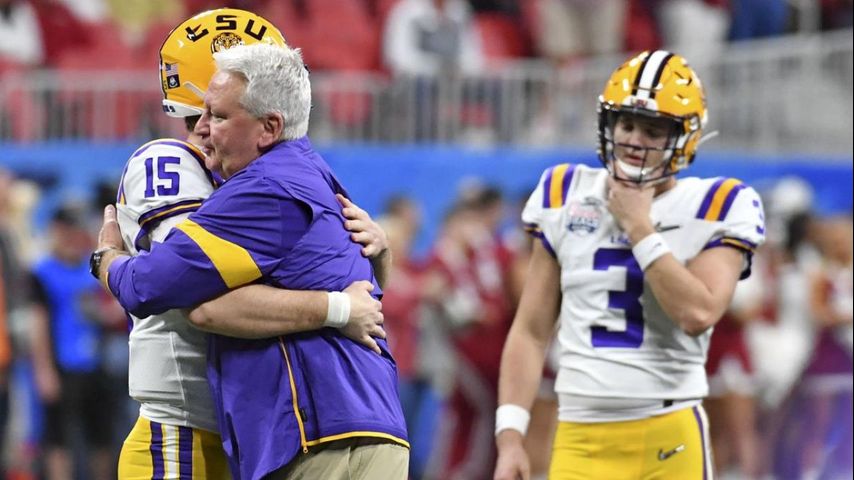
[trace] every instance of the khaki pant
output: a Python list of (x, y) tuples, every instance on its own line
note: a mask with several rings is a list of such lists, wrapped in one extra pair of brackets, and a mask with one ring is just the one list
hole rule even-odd
[(374, 480), (378, 479), (389, 480), (406, 480), (408, 476), (409, 450), (402, 445), (372, 438), (351, 438), (326, 443), (310, 448), (308, 454), (301, 454), (284, 467), (265, 477), (271, 480)]

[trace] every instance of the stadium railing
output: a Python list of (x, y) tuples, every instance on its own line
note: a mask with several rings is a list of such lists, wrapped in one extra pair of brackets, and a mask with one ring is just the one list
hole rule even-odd
[[(624, 56), (589, 58), (559, 69), (544, 61), (514, 61), (495, 66), (478, 75), (461, 76), (452, 74), (433, 77), (390, 76), (381, 73), (313, 72), (312, 138), (317, 142), (394, 143), (451, 143), (484, 146), (507, 144), (529, 146), (594, 145), (596, 132), (596, 98), (607, 76)], [(729, 44), (714, 58), (692, 59), (707, 89), (710, 117), (708, 131), (718, 130), (721, 136), (708, 144), (712, 149), (778, 153), (792, 152), (833, 156), (852, 156), (852, 55), (854, 48), (851, 29), (837, 32)], [(4, 72), (0, 86), (0, 140), (22, 142), (67, 139), (110, 141), (181, 135), (182, 122), (174, 122), (160, 112), (158, 80), (155, 72), (45, 70)]]

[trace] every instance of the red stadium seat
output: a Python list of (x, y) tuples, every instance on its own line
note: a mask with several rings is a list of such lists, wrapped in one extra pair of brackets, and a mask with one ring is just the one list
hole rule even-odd
[(499, 13), (483, 13), (476, 15), (475, 20), (482, 42), (485, 55), (488, 60), (495, 61), (520, 58), (528, 55), (530, 51), (529, 44), (521, 28), (516, 21), (507, 15)]

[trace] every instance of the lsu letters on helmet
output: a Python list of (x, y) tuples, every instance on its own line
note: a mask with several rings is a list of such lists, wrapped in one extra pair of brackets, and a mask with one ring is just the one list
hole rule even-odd
[(251, 12), (229, 8), (221, 8), (200, 13), (190, 18), (179, 25), (167, 36), (160, 50), (160, 75), (163, 94), (163, 110), (168, 116), (181, 117), (201, 115), (204, 109), (203, 96), (216, 69), (213, 54), (218, 51), (244, 44), (264, 43), (286, 46), (285, 39), (279, 30), (267, 20)]
[(599, 144), (598, 151), (600, 161), (613, 173), (614, 149), (614, 126), (620, 114), (628, 113), (672, 120), (673, 124), (664, 151), (664, 162), (659, 176), (649, 176), (660, 167), (627, 169), (636, 182), (641, 183), (661, 180), (685, 168), (692, 162), (702, 136), (702, 130), (707, 122), (707, 112), (704, 91), (700, 79), (683, 57), (667, 51), (659, 50), (652, 52), (644, 52), (629, 60), (614, 71), (599, 98), (598, 107), (599, 124), (598, 129)]

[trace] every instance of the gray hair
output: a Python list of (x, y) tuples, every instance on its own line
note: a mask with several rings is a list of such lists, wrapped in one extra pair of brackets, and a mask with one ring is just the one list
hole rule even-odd
[(221, 71), (240, 76), (246, 80), (245, 90), (239, 104), (252, 115), (259, 118), (269, 114), (281, 114), (284, 122), (281, 140), (293, 140), (307, 135), (311, 98), (311, 89), (308, 72), (304, 65), (300, 50), (263, 43), (249, 45), (241, 45), (218, 52), (213, 55), (217, 68)]

